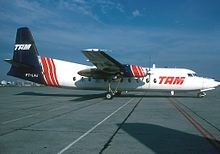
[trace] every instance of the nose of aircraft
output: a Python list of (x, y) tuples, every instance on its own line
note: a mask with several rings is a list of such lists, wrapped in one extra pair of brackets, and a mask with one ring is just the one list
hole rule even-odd
[(212, 83), (213, 87), (216, 87), (220, 85), (220, 82), (213, 80)]
[(205, 88), (214, 88), (218, 86), (220, 86), (220, 82), (216, 81), (213, 79), (204, 79), (203, 86)]
[(220, 82), (216, 81), (215, 82), (216, 86), (214, 87), (220, 86)]

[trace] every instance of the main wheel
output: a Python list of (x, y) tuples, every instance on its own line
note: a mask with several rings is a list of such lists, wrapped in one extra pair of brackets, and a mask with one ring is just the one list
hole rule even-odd
[(122, 92), (121, 91), (117, 91), (114, 95), (116, 96), (120, 96)]
[(201, 98), (207, 95), (206, 94), (205, 92), (199, 92), (197, 95), (197, 97)]
[(107, 97), (105, 98), (109, 100), (112, 99), (113, 96), (112, 93), (108, 93), (110, 92), (106, 93), (105, 97)]

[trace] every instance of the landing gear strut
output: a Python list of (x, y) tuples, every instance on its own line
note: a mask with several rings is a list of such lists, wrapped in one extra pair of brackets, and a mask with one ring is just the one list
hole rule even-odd
[(121, 91), (118, 91), (118, 86), (119, 88), (120, 79), (117, 86), (114, 90), (112, 90), (111, 85), (111, 81), (109, 81), (108, 87), (108, 91), (105, 95), (106, 99), (108, 99), (108, 100), (113, 98), (113, 96), (119, 96), (121, 93)]

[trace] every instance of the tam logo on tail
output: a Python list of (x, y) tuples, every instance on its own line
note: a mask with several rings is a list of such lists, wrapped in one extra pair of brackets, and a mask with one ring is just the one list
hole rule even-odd
[(15, 50), (14, 48), (15, 51), (20, 50), (29, 50), (31, 46), (31, 44), (15, 44)]

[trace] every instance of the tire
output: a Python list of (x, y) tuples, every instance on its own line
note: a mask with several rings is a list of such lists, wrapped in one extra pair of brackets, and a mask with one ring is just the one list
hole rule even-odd
[(202, 92), (199, 92), (197, 95), (198, 98), (202, 98), (205, 97), (206, 93)]
[(107, 101), (108, 100), (112, 99), (113, 95), (110, 93), (106, 93), (105, 98), (106, 96)]
[(122, 92), (121, 91), (117, 91), (115, 94), (115, 96), (120, 96)]

